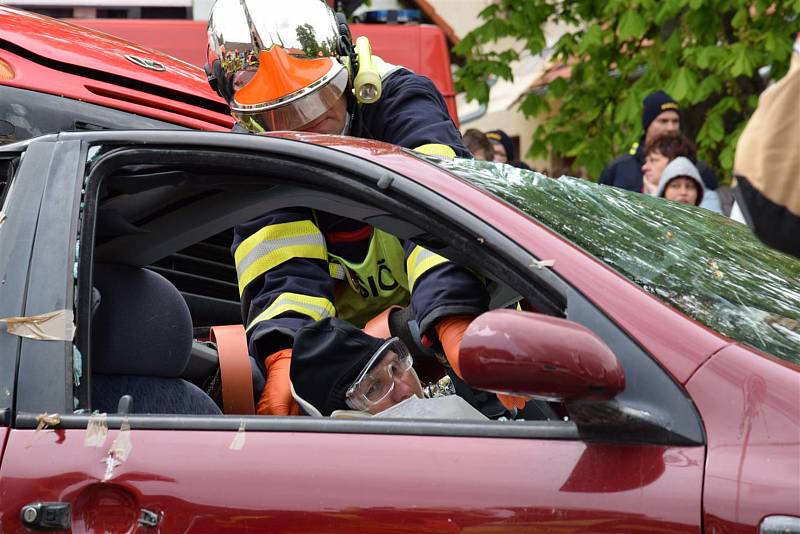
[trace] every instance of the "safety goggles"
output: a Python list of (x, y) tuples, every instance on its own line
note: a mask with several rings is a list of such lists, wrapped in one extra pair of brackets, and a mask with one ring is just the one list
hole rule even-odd
[(348, 83), (348, 75), (346, 70), (342, 68), (331, 80), (302, 97), (290, 101), (285, 104), (261, 111), (255, 110), (236, 109), (233, 105), (231, 112), (234, 118), (250, 131), (256, 133), (270, 131), (287, 130), (292, 131), (299, 130), (321, 117), (341, 99)]
[(404, 378), (410, 373), (415, 373), (412, 367), (413, 360), (408, 349), (397, 337), (388, 340), (378, 348), (346, 393), (346, 402), (350, 408), (365, 411), (389, 397), (394, 389), (395, 380)]

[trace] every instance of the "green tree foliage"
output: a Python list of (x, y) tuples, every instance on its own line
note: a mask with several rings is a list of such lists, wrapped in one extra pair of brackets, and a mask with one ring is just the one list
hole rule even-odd
[[(571, 28), (553, 46), (553, 60), (571, 66), (569, 77), (555, 79), (544, 91), (529, 91), (519, 107), (527, 117), (547, 115), (535, 133), (530, 155), (543, 156), (552, 151), (575, 159), (575, 165), (586, 168), (591, 176), (598, 177), (604, 165), (641, 135), (641, 102), (645, 95), (657, 89), (666, 89), (685, 109), (683, 130), (698, 142), (700, 158), (717, 168), (723, 177), (730, 177), (736, 140), (770, 80), (782, 77), (788, 68), (794, 34), (800, 30), (800, 0), (498, 0), (480, 13), (483, 24), (467, 35), (454, 51), (467, 59), (457, 74), (457, 86), (471, 98), (486, 103), (490, 94), (487, 81), (492, 75), (510, 81), (513, 76), (508, 64), (519, 57), (521, 49), (487, 51), (485, 45), (509, 37), (521, 41), (532, 55), (545, 52), (544, 26), (551, 22), (568, 23)], [(763, 67), (769, 67), (769, 74), (763, 77), (758, 71)]]

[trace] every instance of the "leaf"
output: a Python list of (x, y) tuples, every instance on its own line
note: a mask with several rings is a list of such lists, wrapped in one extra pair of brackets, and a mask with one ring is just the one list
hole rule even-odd
[(567, 81), (563, 77), (559, 77), (549, 83), (548, 90), (549, 94), (555, 98), (559, 98), (563, 96), (567, 93), (569, 85)]
[(708, 115), (705, 122), (698, 135), (698, 139), (707, 138), (717, 143), (721, 141), (725, 135), (724, 123), (720, 114), (714, 114), (712, 115)]
[(647, 24), (644, 18), (636, 11), (632, 10), (628, 10), (622, 16), (618, 25), (617, 30), (620, 40), (628, 40), (632, 38), (640, 39), (643, 36), (647, 29)]
[(541, 113), (549, 110), (549, 106), (543, 97), (533, 92), (529, 92), (520, 105), (520, 109), (525, 116), (529, 118), (531, 117), (535, 117)]
[(749, 56), (746, 44), (742, 43), (738, 43), (733, 46), (733, 61), (730, 70), (731, 74), (735, 77), (742, 76), (748, 76), (752, 74), (754, 66)]
[(704, 77), (700, 83), (697, 93), (699, 101), (705, 100), (722, 89), (722, 83), (720, 77), (714, 74)]
[(747, 10), (745, 7), (741, 7), (736, 13), (731, 21), (732, 27), (736, 29), (743, 27), (747, 22), (748, 17), (747, 14)]
[(703, 69), (709, 68), (714, 60), (719, 56), (719, 49), (714, 46), (706, 46), (708, 47), (703, 47), (697, 50), (696, 56), (696, 60), (697, 66)]
[(726, 171), (730, 172), (733, 168), (734, 156), (735, 144), (729, 144), (724, 147), (720, 154), (719, 158), (720, 166)]
[(698, 86), (696, 76), (693, 72), (686, 67), (681, 67), (673, 76), (667, 84), (667, 92), (676, 100), (680, 102), (685, 99), (690, 95), (696, 96)]
[(590, 26), (585, 32), (578, 45), (578, 52), (582, 54), (602, 44), (602, 31), (599, 26), (595, 24)]

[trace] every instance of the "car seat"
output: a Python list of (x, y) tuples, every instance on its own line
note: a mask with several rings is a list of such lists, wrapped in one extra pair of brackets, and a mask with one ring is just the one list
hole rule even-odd
[(94, 285), (100, 293), (100, 301), (94, 313), (91, 328), (91, 405), (93, 409), (115, 414), (120, 397), (130, 395), (133, 399), (131, 413), (219, 415), (221, 411), (211, 398), (197, 386), (180, 378), (188, 361), (192, 347), (192, 320), (188, 307), (178, 290), (165, 278), (150, 270), (122, 265), (108, 264), (96, 264), (94, 270)]

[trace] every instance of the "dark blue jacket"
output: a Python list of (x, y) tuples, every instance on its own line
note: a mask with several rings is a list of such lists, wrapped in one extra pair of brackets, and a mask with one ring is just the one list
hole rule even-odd
[(387, 76), (383, 81), (381, 98), (374, 104), (358, 106), (350, 133), (354, 136), (383, 141), (412, 149), (427, 144), (435, 143), (449, 145), (459, 157), (472, 158), (471, 154), (464, 144), (461, 135), (449, 115), (446, 104), (441, 94), (430, 79), (416, 74), (404, 68), (400, 68)]

